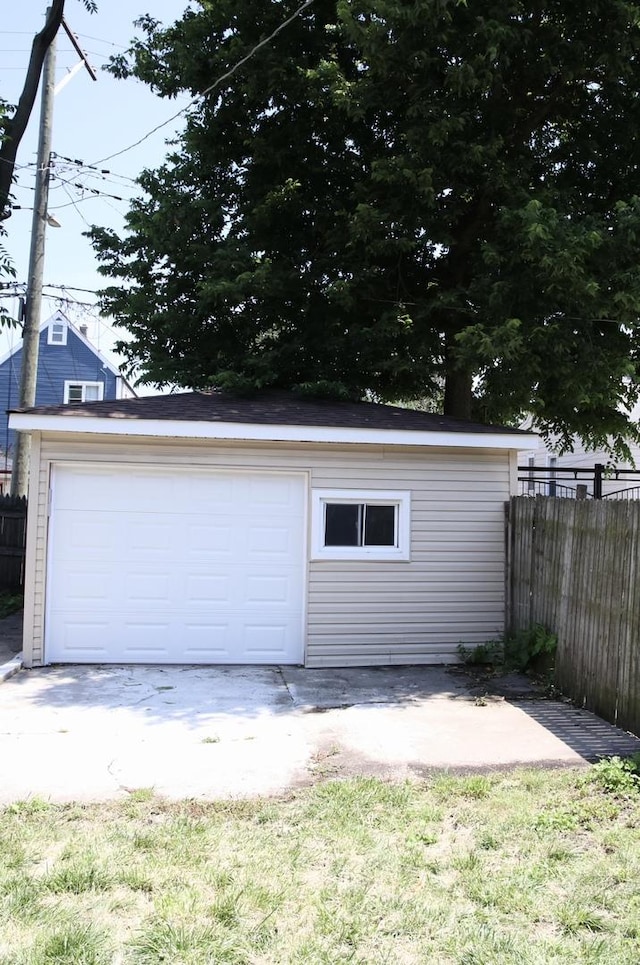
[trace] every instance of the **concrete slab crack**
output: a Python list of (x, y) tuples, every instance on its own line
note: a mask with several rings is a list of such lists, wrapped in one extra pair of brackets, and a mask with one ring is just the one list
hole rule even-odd
[(295, 705), (295, 699), (290, 689), (281, 666), (278, 666), (277, 669), (278, 674), (291, 701), (292, 705)]

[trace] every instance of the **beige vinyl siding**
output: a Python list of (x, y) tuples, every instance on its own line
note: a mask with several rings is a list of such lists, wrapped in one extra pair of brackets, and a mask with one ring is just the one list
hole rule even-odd
[(316, 560), (308, 562), (306, 614), (306, 662), (308, 667), (439, 662), (457, 660), (457, 645), (482, 642), (502, 632), (504, 615), (504, 505), (510, 491), (510, 456), (508, 450), (466, 450), (300, 444), (214, 443), (210, 441), (138, 439), (124, 442), (121, 438), (42, 434), (39, 470), (33, 476), (38, 491), (30, 495), (31, 505), (37, 505), (37, 520), (28, 552), (33, 576), (28, 591), (33, 601), (25, 642), (32, 633), (34, 665), (43, 661), (44, 594), (46, 574), (46, 534), (49, 479), (51, 462), (104, 462), (114, 465), (138, 464), (158, 466), (248, 468), (307, 471), (310, 489), (411, 490), (411, 561), (375, 562)]

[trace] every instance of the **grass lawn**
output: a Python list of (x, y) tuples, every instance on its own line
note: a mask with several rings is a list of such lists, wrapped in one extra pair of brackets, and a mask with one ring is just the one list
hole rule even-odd
[(0, 965), (159, 965), (278, 963), (420, 963), (472, 965), (540, 963), (601, 963), (637, 965), (640, 961), (640, 782), (618, 766), (606, 763), (588, 771), (522, 771), (486, 776), (437, 776), (423, 783), (388, 784), (371, 779), (325, 782), (282, 799), (232, 803), (166, 802), (139, 791), (122, 803), (97, 805), (49, 805), (35, 800), (4, 807), (0, 823)]

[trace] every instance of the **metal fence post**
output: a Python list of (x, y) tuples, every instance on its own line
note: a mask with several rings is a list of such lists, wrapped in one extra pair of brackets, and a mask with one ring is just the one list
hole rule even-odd
[(603, 464), (597, 463), (594, 466), (594, 478), (593, 499), (602, 500), (602, 484), (604, 467)]

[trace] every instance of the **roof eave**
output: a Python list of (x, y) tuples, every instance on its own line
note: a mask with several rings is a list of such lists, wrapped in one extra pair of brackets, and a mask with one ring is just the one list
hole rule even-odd
[(428, 430), (364, 428), (321, 426), (277, 425), (249, 423), (136, 419), (113, 416), (107, 418), (66, 415), (49, 415), (17, 412), (10, 414), (9, 427), (15, 430), (114, 436), (201, 439), (227, 441), (254, 441), (319, 443), (498, 449), (519, 450), (537, 447), (538, 438), (534, 433), (508, 432), (433, 431)]

